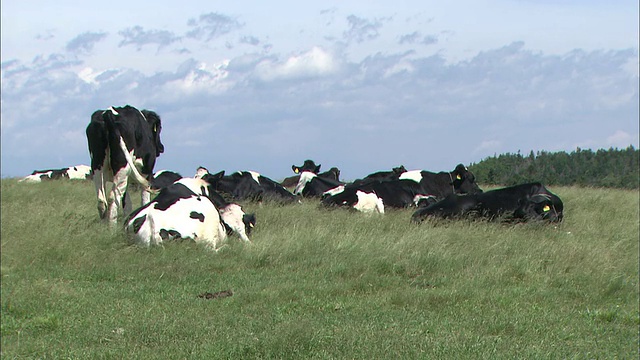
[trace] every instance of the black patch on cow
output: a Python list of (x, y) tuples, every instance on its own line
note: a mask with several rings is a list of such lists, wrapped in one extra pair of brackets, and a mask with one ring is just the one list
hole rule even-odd
[(134, 233), (138, 233), (142, 226), (146, 220), (147, 215), (144, 215), (140, 217), (135, 219), (133, 222), (133, 227)]
[(200, 220), (198, 221), (203, 222), (205, 221), (205, 217), (204, 214), (194, 211), (193, 210), (190, 214), (190, 218)]
[(159, 234), (162, 240), (164, 241), (170, 239), (177, 239), (182, 237), (180, 233), (179, 232), (175, 230), (171, 230), (161, 229), (159, 232)]

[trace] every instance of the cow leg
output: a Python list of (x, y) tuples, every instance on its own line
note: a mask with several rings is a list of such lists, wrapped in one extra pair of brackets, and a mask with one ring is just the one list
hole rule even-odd
[(130, 214), (132, 210), (132, 206), (131, 199), (129, 193), (129, 191), (125, 191), (125, 192), (123, 196), (122, 201), (124, 212), (125, 216), (126, 215)]
[(141, 206), (143, 206), (150, 202), (150, 192), (145, 189), (144, 188), (141, 192)]
[(106, 195), (106, 182), (104, 178), (103, 170), (94, 170), (94, 178), (93, 178), (96, 191), (97, 195), (97, 206), (99, 213), (100, 219), (105, 219), (107, 214), (107, 204), (108, 206)]
[(123, 205), (122, 201), (127, 189), (128, 179), (128, 172), (126, 167), (117, 172), (114, 176), (113, 182), (114, 182), (111, 193), (109, 199), (109, 208), (108, 219), (111, 224), (114, 225), (117, 223), (117, 219), (120, 212), (123, 211)]

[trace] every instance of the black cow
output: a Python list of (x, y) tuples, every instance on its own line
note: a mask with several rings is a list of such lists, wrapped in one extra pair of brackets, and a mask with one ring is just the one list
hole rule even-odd
[(407, 171), (403, 164), (398, 167), (394, 167), (391, 171), (381, 171), (367, 175), (367, 176), (361, 179), (354, 180), (353, 183), (356, 184), (360, 183), (364, 183), (370, 180), (389, 180), (398, 179), (401, 174)]
[[(131, 205), (130, 201), (125, 200), (129, 177), (131, 177), (143, 186), (142, 197), (142, 205), (150, 201), (149, 180), (152, 174), (156, 158), (165, 150), (160, 138), (161, 126), (161, 119), (155, 112), (147, 110), (139, 110), (131, 106), (127, 106), (95, 111), (92, 115), (91, 121), (86, 130), (91, 161), (91, 168), (93, 172), (98, 201), (98, 209), (100, 218), (109, 220), (112, 224), (116, 223), (119, 212), (123, 211), (127, 214)], [(113, 182), (112, 189), (107, 190), (107, 182)]]
[(301, 174), (298, 182), (293, 193), (295, 195), (300, 195), (304, 197), (320, 197), (327, 191), (341, 185), (346, 184), (338, 180), (336, 175), (335, 177), (325, 177), (309, 171), (303, 171)]
[(416, 210), (412, 216), (413, 222), (419, 222), (429, 217), (442, 218), (449, 218), (466, 216), (475, 217), (485, 217), (490, 219), (503, 218), (509, 220), (517, 219), (526, 220), (538, 219), (553, 222), (561, 222), (563, 217), (563, 204), (560, 198), (551, 192), (539, 182), (535, 182), (508, 187), (475, 194), (461, 195), (452, 194), (437, 203)]
[[(272, 201), (286, 203), (290, 203), (296, 200), (295, 196), (280, 184), (265, 176), (253, 171), (238, 171), (229, 175), (223, 176), (213, 182), (215, 190), (228, 194), (233, 200)], [(208, 172), (205, 168), (201, 167), (197, 171), (197, 176), (203, 176)]]
[(159, 190), (166, 187), (183, 178), (183, 176), (176, 172), (171, 171), (167, 170), (162, 170), (155, 173), (152, 178), (150, 182), (150, 188), (153, 190)]
[(424, 203), (432, 203), (445, 197), (449, 194), (457, 194), (476, 193), (482, 191), (475, 182), (475, 176), (460, 164), (451, 172), (434, 173), (422, 170), (405, 171), (400, 174), (397, 179), (393, 176), (382, 180), (374, 178), (359, 181), (347, 185), (340, 191), (332, 191), (321, 201), (326, 205), (351, 206), (356, 199), (356, 195), (358, 191), (369, 193), (373, 192), (382, 199), (385, 207), (403, 208), (413, 206), (417, 206)]

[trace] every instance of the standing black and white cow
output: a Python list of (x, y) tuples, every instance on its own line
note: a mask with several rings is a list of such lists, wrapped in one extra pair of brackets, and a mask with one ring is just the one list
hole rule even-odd
[(92, 175), (90, 166), (84, 165), (77, 165), (71, 167), (58, 169), (40, 170), (35, 170), (29, 175), (18, 181), (23, 182), (38, 182), (50, 180), (64, 179), (81, 180), (90, 179)]
[[(291, 203), (296, 200), (295, 196), (280, 184), (265, 176), (253, 171), (237, 171), (230, 175), (224, 176), (214, 182), (214, 189), (229, 195), (235, 200), (270, 201), (274, 201), (284, 203)], [(196, 176), (201, 176), (209, 172), (206, 168), (200, 167), (197, 171)]]
[(132, 212), (125, 221), (125, 229), (130, 233), (134, 233), (140, 244), (147, 245), (160, 244), (164, 241), (172, 239), (191, 239), (216, 250), (229, 233), (236, 232), (240, 238), (246, 242), (250, 242), (248, 236), (255, 223), (255, 216), (251, 214), (245, 214), (238, 204), (229, 204), (218, 194), (213, 189), (212, 183), (215, 177), (223, 177), (223, 172), (215, 175), (206, 174), (203, 179), (197, 178), (183, 178), (166, 187), (162, 188), (153, 200)]
[(465, 216), (474, 217), (483, 217), (491, 219), (502, 218), (509, 220), (544, 220), (552, 222), (561, 222), (563, 217), (563, 204), (560, 198), (551, 192), (541, 183), (537, 182), (518, 185), (475, 194), (463, 195), (452, 194), (437, 203), (417, 209), (412, 216), (412, 221), (420, 222), (429, 217), (438, 218), (452, 218)]
[[(142, 204), (148, 203), (150, 198), (149, 183), (157, 157), (165, 150), (160, 138), (161, 126), (161, 119), (155, 112), (147, 110), (139, 110), (131, 106), (127, 106), (95, 111), (92, 115), (91, 121), (86, 130), (91, 161), (91, 166), (94, 176), (100, 218), (106, 219), (114, 225), (120, 212), (128, 213), (132, 203), (125, 197), (130, 177), (143, 186), (142, 197)], [(112, 189), (107, 188), (107, 183), (113, 183)]]

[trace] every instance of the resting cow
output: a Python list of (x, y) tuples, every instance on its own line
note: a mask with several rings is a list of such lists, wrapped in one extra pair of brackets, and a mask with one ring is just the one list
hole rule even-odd
[(344, 184), (345, 183), (332, 178), (322, 176), (309, 171), (303, 171), (299, 177), (299, 180), (293, 192), (294, 195), (300, 195), (304, 197), (320, 197), (328, 190)]
[(79, 180), (85, 180), (91, 178), (91, 167), (86, 165), (77, 165), (71, 167), (58, 169), (40, 170), (35, 170), (29, 175), (18, 181), (23, 182), (38, 182), (50, 180), (66, 179)]
[(149, 203), (134, 211), (125, 221), (125, 227), (128, 232), (134, 233), (139, 243), (146, 245), (161, 244), (164, 240), (175, 239), (191, 239), (197, 242), (202, 243), (213, 249), (217, 249), (231, 231), (236, 232), (243, 241), (250, 242), (248, 235), (255, 224), (255, 216), (244, 214), (239, 205), (226, 203), (212, 188), (210, 175), (206, 175), (205, 179), (183, 178), (160, 190), (159, 194)]
[(422, 170), (416, 170), (403, 172), (396, 178), (392, 177), (386, 180), (381, 180), (374, 178), (359, 181), (346, 185), (339, 191), (330, 191), (322, 201), (323, 205), (338, 206), (353, 206), (357, 192), (374, 193), (383, 201), (385, 207), (402, 208), (420, 205), (422, 203), (432, 203), (445, 197), (449, 194), (456, 194), (477, 193), (482, 191), (475, 182), (475, 176), (460, 164), (451, 172), (434, 173)]
[(503, 218), (509, 220), (515, 219), (524, 220), (544, 220), (552, 222), (560, 222), (563, 217), (563, 204), (560, 198), (548, 190), (539, 182), (518, 185), (475, 194), (463, 195), (457, 195), (453, 194), (434, 204), (416, 210), (412, 216), (413, 222), (419, 222), (429, 217), (440, 218), (450, 218), (467, 216), (474, 217), (485, 217), (490, 219)]
[[(238, 171), (229, 175), (221, 177), (212, 182), (216, 191), (222, 192), (227, 194), (236, 200), (269, 201), (273, 201), (285, 203), (291, 203), (295, 201), (295, 196), (280, 184), (265, 176), (253, 171)], [(209, 172), (205, 168), (200, 167), (196, 175), (201, 176)]]
[[(91, 121), (86, 130), (87, 139), (98, 202), (98, 210), (101, 219), (106, 219), (114, 225), (120, 212), (128, 213), (132, 203), (125, 198), (129, 177), (142, 185), (142, 205), (150, 200), (149, 183), (157, 157), (164, 151), (164, 147), (160, 140), (161, 124), (160, 118), (154, 111), (141, 110), (128, 106), (95, 111), (92, 115)], [(109, 191), (107, 188), (107, 182), (112, 182), (113, 186)]]

